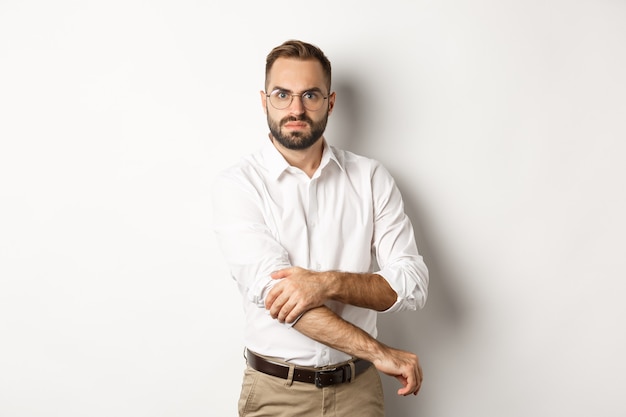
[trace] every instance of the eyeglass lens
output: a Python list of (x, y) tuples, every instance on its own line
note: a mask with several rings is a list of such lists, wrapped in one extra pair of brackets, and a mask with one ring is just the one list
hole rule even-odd
[[(311, 111), (319, 110), (322, 106), (326, 98), (319, 91), (306, 91), (299, 96), (304, 107)], [(279, 110), (282, 110), (290, 106), (293, 100), (294, 96), (298, 96), (297, 94), (292, 94), (288, 92), (280, 90), (274, 90), (269, 95), (269, 99), (272, 106)]]

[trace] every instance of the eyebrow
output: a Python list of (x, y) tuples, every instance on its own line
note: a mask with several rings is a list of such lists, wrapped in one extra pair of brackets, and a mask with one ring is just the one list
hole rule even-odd
[[(318, 92), (324, 95), (323, 91), (319, 88), (317, 87), (314, 87), (303, 90), (301, 93), (298, 94), (303, 94), (307, 92)], [(289, 93), (293, 93), (293, 91), (289, 89), (278, 86), (275, 86), (271, 91), (271, 92), (276, 91), (281, 91)]]

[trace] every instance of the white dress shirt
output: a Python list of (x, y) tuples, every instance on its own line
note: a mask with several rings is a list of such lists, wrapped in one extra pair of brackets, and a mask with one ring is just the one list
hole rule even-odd
[[(299, 169), (289, 165), (270, 141), (264, 147), (218, 175), (214, 184), (214, 231), (231, 273), (242, 295), (245, 315), (244, 344), (252, 351), (303, 366), (325, 366), (348, 360), (350, 356), (304, 336), (289, 324), (281, 323), (271, 317), (263, 304), (268, 292), (278, 282), (270, 278), (271, 272), (290, 266), (297, 266), (316, 271), (335, 270), (358, 273), (377, 273), (386, 279), (398, 295), (397, 302), (385, 312), (419, 309), (424, 305), (427, 296), (428, 270), (417, 250), (412, 225), (405, 213), (401, 195), (388, 171), (377, 161), (329, 146), (325, 141), (321, 164), (311, 179)], [(340, 316), (375, 337), (377, 312), (329, 300), (326, 305)]]

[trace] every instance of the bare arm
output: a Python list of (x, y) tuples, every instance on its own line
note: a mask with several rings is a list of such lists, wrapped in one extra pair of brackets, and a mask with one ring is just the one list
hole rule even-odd
[(306, 312), (293, 327), (305, 335), (321, 343), (359, 358), (371, 361), (378, 370), (397, 379), (404, 386), (397, 391), (398, 395), (417, 395), (423, 378), (422, 371), (418, 357), (413, 353), (392, 348), (381, 343), (359, 328), (342, 319), (329, 309), (323, 306), (314, 308)]
[(333, 300), (360, 307), (381, 311), (388, 309), (395, 303), (397, 295), (385, 279), (378, 274), (360, 274), (334, 271), (316, 272), (297, 267), (293, 267), (273, 272), (272, 278), (281, 280), (269, 293), (266, 299), (266, 306), (273, 318), (277, 319), (282, 322), (293, 322), (302, 314), (309, 309), (320, 306), (327, 300)]

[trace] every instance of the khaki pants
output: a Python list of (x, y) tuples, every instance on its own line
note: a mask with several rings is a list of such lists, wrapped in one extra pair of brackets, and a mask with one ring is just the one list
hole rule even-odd
[(371, 367), (352, 381), (318, 389), (315, 384), (295, 381), (291, 383), (284, 379), (264, 374), (249, 367), (245, 370), (239, 402), (239, 417), (352, 417), (384, 417), (383, 390), (379, 374), (375, 367)]

